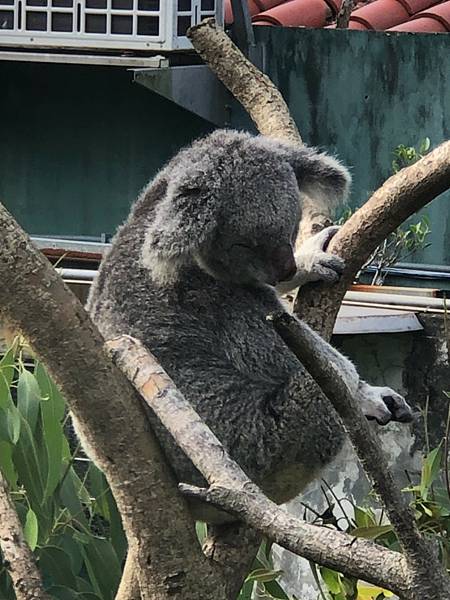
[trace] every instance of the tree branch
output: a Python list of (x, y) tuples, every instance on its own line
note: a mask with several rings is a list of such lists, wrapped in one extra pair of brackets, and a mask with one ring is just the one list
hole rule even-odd
[(2, 318), (25, 336), (62, 391), (96, 463), (104, 472), (110, 484), (122, 517), (130, 548), (136, 548), (138, 562), (137, 566), (142, 599), (160, 600), (225, 598), (223, 583), (217, 571), (200, 550), (190, 514), (165, 461), (142, 406), (129, 382), (111, 362), (103, 350), (103, 339), (76, 297), (70, 292), (48, 261), (33, 245), (28, 237), (4, 207), (0, 204), (0, 229), (1, 233), (0, 258), (0, 309)]
[(414, 164), (401, 170), (386, 181), (359, 210), (355, 212), (332, 239), (328, 251), (342, 257), (346, 262), (345, 270), (340, 282), (331, 288), (321, 283), (308, 284), (300, 289), (295, 306), (295, 313), (323, 337), (330, 339), (338, 311), (345, 293), (356, 274), (374, 250), (385, 238), (408, 218), (443, 192), (450, 188), (450, 142), (445, 142)]
[(221, 29), (216, 27), (215, 19), (210, 18), (189, 29), (188, 36), (198, 54), (202, 57), (212, 70), (248, 113), (260, 133), (266, 136), (301, 143), (301, 136), (285, 102), (281, 94), (271, 80), (251, 63), (234, 44), (226, 33)]
[(336, 28), (340, 29), (341, 28), (347, 28), (349, 24), (350, 17), (356, 0), (343, 0), (342, 4), (337, 16), (336, 24)]
[(406, 598), (405, 583), (408, 577), (406, 563), (401, 555), (379, 547), (371, 542), (325, 528), (312, 525), (289, 515), (266, 497), (229, 456), (219, 441), (179, 391), (159, 363), (139, 341), (128, 336), (122, 336), (106, 343), (113, 360), (126, 375), (144, 400), (172, 435), (176, 442), (189, 457), (211, 486), (207, 491), (184, 485), (182, 489), (192, 497), (198, 498), (230, 511), (256, 530), (292, 551), (310, 560), (392, 590)]
[(353, 397), (342, 376), (340, 364), (323, 355), (317, 342), (319, 337), (315, 332), (302, 322), (285, 313), (281, 313), (273, 318), (275, 328), (285, 342), (327, 396), (342, 420), (364, 469), (385, 507), (387, 514), (411, 568), (410, 586), (407, 598), (416, 599), (450, 598), (450, 580), (429, 542), (425, 540), (418, 530), (412, 512), (395, 482), (379, 441), (363, 414), (357, 399)]
[(0, 471), (0, 546), (3, 556), (3, 562), (11, 578), (15, 595), (17, 600), (51, 600), (50, 596), (45, 592), (40, 574), (36, 566), (33, 554), (24, 537), (21, 524), (13, 503), (9, 495), (7, 483)]

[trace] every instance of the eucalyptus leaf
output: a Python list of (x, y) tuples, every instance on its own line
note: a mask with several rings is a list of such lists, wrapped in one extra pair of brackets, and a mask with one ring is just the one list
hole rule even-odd
[(38, 529), (39, 531), (38, 521), (35, 513), (30, 507), (26, 516), (25, 524), (23, 530), (25, 539), (32, 551), (34, 551), (37, 545), (38, 537)]

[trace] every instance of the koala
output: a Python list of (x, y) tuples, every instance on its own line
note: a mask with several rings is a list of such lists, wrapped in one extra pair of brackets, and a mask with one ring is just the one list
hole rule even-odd
[[(293, 253), (301, 216), (302, 193), (335, 204), (347, 196), (350, 180), (347, 170), (335, 159), (308, 147), (229, 130), (219, 130), (180, 151), (154, 178), (136, 201), (126, 222), (118, 230), (92, 288), (86, 308), (106, 340), (125, 333), (139, 339), (155, 355), (180, 390), (246, 473), (273, 500), (280, 504), (296, 496), (340, 450), (345, 436), (336, 413), (299, 361), (282, 341), (266, 317), (283, 309), (278, 295), (310, 280), (336, 281), (343, 268), (342, 260), (324, 251), (335, 228), (322, 231)], [(337, 361), (352, 390), (361, 394), (365, 414), (383, 424), (391, 420), (409, 421), (412, 412), (401, 396), (388, 388), (374, 388), (360, 380), (354, 365), (317, 335), (317, 345), (333, 360)], [(204, 486), (204, 480), (156, 418), (150, 414), (152, 424), (179, 481)], [(215, 521), (201, 506), (192, 506), (194, 518)]]

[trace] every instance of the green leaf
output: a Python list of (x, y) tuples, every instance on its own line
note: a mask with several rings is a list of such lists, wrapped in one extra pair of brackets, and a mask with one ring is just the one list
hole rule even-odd
[(59, 495), (62, 505), (67, 508), (71, 516), (86, 528), (88, 528), (88, 524), (80, 498), (78, 493), (81, 482), (74, 471), (73, 467), (70, 467), (59, 490)]
[(252, 600), (254, 584), (254, 581), (245, 581), (240, 591), (240, 593), (237, 600)]
[(109, 488), (107, 481), (103, 474), (94, 464), (90, 464), (88, 474), (88, 488), (91, 496), (95, 498), (94, 510), (106, 520), (110, 521), (109, 507), (107, 499), (107, 495)]
[(75, 591), (65, 586), (61, 585), (55, 585), (50, 587), (47, 591), (50, 597), (55, 599), (62, 600), (79, 600), (83, 597)]
[(64, 399), (56, 385), (55, 385), (43, 366), (39, 363), (37, 363), (34, 370), (34, 375), (39, 386), (43, 398), (51, 400), (55, 417), (58, 421), (62, 421), (64, 419), (66, 407)]
[(32, 432), (28, 421), (21, 417), (21, 425), (20, 436), (13, 452), (13, 459), (19, 476), (19, 480), (25, 487), (34, 509), (41, 505), (43, 498), (43, 480), (42, 465), (35, 439)]
[(370, 508), (365, 509), (354, 505), (354, 519), (356, 524), (358, 528), (362, 528), (375, 526), (376, 524), (375, 518), (373, 512)]
[(10, 386), (4, 374), (0, 371), (0, 419), (2, 423), (2, 438), (16, 444), (19, 438), (20, 432), (20, 414), (12, 399), (10, 388)]
[(56, 488), (60, 480), (63, 466), (63, 449), (64, 433), (61, 421), (64, 416), (64, 402), (58, 391), (52, 383), (47, 374), (41, 365), (37, 365), (35, 369), (35, 376), (38, 383), (42, 397), (41, 403), (42, 437), (44, 448), (46, 454), (47, 470), (47, 474), (45, 482), (44, 498), (49, 498)]
[(44, 576), (45, 577), (50, 580), (53, 585), (68, 587), (76, 591), (76, 580), (71, 568), (71, 562), (69, 557), (66, 552), (58, 547), (49, 545), (42, 548), (39, 552), (39, 567)]
[(383, 525), (381, 526), (360, 527), (351, 531), (351, 534), (357, 537), (369, 539), (375, 539), (379, 537), (384, 534), (392, 531), (392, 525)]
[(11, 444), (5, 441), (0, 441), (0, 469), (6, 479), (11, 490), (17, 489), (17, 481), (18, 477), (13, 461), (12, 456), (13, 448)]
[(105, 600), (113, 600), (121, 578), (121, 567), (113, 548), (110, 542), (104, 539), (93, 537), (87, 545), (83, 546), (81, 550), (84, 556), (85, 562), (89, 577), (95, 592)]
[(15, 356), (17, 348), (15, 344), (10, 348), (9, 348), (0, 361), (0, 370), (1, 374), (5, 377), (8, 387), (10, 387), (14, 377), (15, 369)]
[(38, 536), (38, 521), (35, 512), (29, 507), (26, 517), (24, 528), (23, 530), (25, 539), (33, 552), (37, 546)]
[(265, 582), (264, 585), (265, 591), (273, 598), (280, 600), (289, 600), (289, 596), (286, 594), (281, 586), (278, 582), (274, 580), (275, 581)]
[(329, 591), (334, 594), (339, 594), (341, 591), (340, 574), (332, 570), (325, 567), (320, 567), (320, 573), (323, 580)]
[(284, 572), (281, 570), (270, 570), (262, 568), (260, 569), (255, 569), (247, 576), (246, 581), (257, 581), (262, 583), (272, 581), (278, 577)]
[[(53, 540), (53, 545), (62, 548), (70, 558), (71, 566), (72, 573), (76, 576), (80, 573), (83, 563), (83, 557), (81, 552), (80, 543), (75, 540), (70, 533), (68, 533), (66, 528), (66, 532), (60, 535), (57, 539)], [(77, 588), (82, 591), (78, 584)], [(88, 588), (88, 591), (91, 591), (91, 588)]]
[(420, 492), (423, 499), (427, 499), (429, 489), (439, 474), (442, 457), (442, 446), (440, 445), (430, 452), (423, 461), (422, 472), (420, 486)]
[(29, 425), (32, 433), (35, 431), (39, 412), (40, 402), (40, 390), (37, 381), (30, 372), (24, 369), (20, 373), (17, 388), (17, 408)]

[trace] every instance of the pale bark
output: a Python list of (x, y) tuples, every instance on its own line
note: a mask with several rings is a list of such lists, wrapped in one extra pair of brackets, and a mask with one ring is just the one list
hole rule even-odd
[(321, 283), (308, 284), (301, 288), (295, 307), (296, 314), (326, 339), (330, 338), (339, 308), (346, 291), (353, 281), (354, 277), (374, 250), (385, 238), (408, 218), (450, 187), (450, 142), (445, 142), (414, 164), (398, 172), (387, 180), (360, 209), (356, 211), (331, 240), (328, 250), (346, 260), (345, 271), (339, 283), (331, 288)]
[(63, 393), (90, 450), (109, 481), (120, 511), (130, 546), (135, 547), (138, 558), (137, 566), (142, 598), (156, 600), (225, 598), (225, 591), (217, 570), (204, 556), (199, 546), (190, 514), (167, 465), (135, 391), (117, 367), (113, 365), (103, 350), (103, 340), (84, 309), (47, 260), (34, 246), (5, 208), (0, 205), (0, 280), (0, 309), (2, 319), (24, 335)]
[(188, 31), (188, 35), (196, 51), (206, 62), (221, 81), (246, 110), (261, 134), (271, 137), (301, 143), (301, 137), (297, 127), (280, 92), (274, 85), (271, 80), (251, 63), (233, 43), (227, 34), (221, 29), (216, 26), (214, 19), (206, 19), (201, 23)]
[(357, 398), (353, 397), (341, 376), (339, 363), (335, 364), (321, 353), (320, 346), (317, 342), (318, 335), (302, 322), (283, 313), (273, 318), (274, 326), (285, 342), (327, 396), (341, 418), (358, 456), (368, 477), (382, 502), (402, 548), (407, 561), (411, 568), (408, 577), (410, 583), (407, 592), (407, 599), (433, 600), (437, 598), (450, 598), (450, 580), (445, 570), (434, 553), (431, 544), (419, 532), (412, 512), (394, 479), (389, 467), (379, 439), (363, 414)]
[[(122, 336), (105, 343), (115, 363), (119, 366), (147, 404), (209, 483), (210, 489), (204, 490), (186, 485), (181, 486), (184, 491), (195, 498), (200, 498), (213, 504), (218, 508), (226, 508), (256, 530), (290, 550), (322, 565), (388, 588), (403, 595), (405, 582), (409, 575), (405, 560), (400, 554), (383, 549), (371, 542), (323, 527), (318, 527), (291, 516), (267, 498), (230, 457), (216, 437), (201, 419), (152, 354), (137, 340), (128, 336)], [(339, 382), (339, 374), (334, 375)]]
[(0, 471), (0, 546), (3, 557), (3, 563), (11, 578), (16, 600), (51, 600), (50, 596), (45, 592), (40, 574), (36, 566), (33, 554), (25, 539), (20, 521), (10, 496), (7, 483)]

